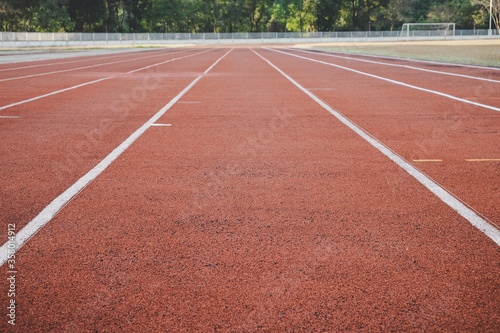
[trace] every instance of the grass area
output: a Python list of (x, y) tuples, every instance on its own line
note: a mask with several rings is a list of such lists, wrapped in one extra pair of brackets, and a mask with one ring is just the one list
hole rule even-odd
[(422, 41), (400, 42), (387, 42), (335, 43), (301, 44), (296, 45), (296, 47), (303, 48), (311, 48), (325, 50), (377, 55), (429, 60), (455, 63), (494, 66), (500, 67), (500, 39), (493, 40), (488, 40), (443, 41)]

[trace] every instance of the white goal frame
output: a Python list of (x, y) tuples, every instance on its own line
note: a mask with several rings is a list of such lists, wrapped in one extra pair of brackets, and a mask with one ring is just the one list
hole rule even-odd
[[(445, 32), (444, 36), (455, 36), (455, 23), (404, 23), (401, 30), (400, 37), (409, 39), (410, 37), (410, 27), (413, 26), (419, 26), (417, 27), (425, 26), (432, 27), (430, 26), (439, 27), (444, 27), (444, 32)], [(429, 29), (429, 31), (433, 30), (437, 30), (435, 29)], [(450, 34), (447, 33), (450, 32)]]

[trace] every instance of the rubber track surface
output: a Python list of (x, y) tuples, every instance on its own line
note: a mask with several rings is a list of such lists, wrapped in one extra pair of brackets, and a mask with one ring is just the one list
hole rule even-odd
[[(426, 189), (420, 183), (344, 125), (248, 48), (235, 48), (193, 87), (156, 123), (172, 126), (152, 126), (16, 253), (16, 327), (9, 326), (4, 315), (0, 326), (4, 330), (24, 332), (211, 331), (251, 332), (256, 331), (500, 331), (500, 247)], [(84, 175), (229, 49), (183, 49), (182, 55), (206, 52), (128, 75), (124, 72), (161, 61), (156, 58), (34, 78), (27, 83), (3, 83), (3, 105), (81, 82), (112, 74), (115, 78), (1, 111), (1, 115), (21, 118), (0, 118), (0, 180), (2, 239), (7, 239), (7, 223), (15, 223), (17, 232), (56, 197)], [(500, 223), (499, 162), (467, 162), (472, 158), (500, 158), (499, 113), (264, 49), (254, 50), (495, 223)], [(383, 67), (300, 53), (304, 56), (335, 63), (463, 97), (484, 83), (432, 74), (409, 75), (403, 68)], [(0, 284), (0, 304), (5, 308), (9, 301), (7, 280)], [(497, 83), (484, 99), (500, 95)], [(468, 75), (490, 74), (467, 68)], [(443, 162), (414, 162), (420, 159), (439, 159)], [(162, 58), (182, 56), (159, 52)]]

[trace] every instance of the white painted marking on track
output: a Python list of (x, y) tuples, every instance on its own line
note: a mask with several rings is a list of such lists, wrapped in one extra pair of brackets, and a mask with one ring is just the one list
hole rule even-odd
[(135, 73), (136, 72), (153, 67), (170, 62), (176, 60), (183, 58), (187, 58), (188, 57), (205, 53), (210, 51), (214, 49), (210, 49), (205, 51), (189, 55), (177, 58), (174, 58), (166, 61), (151, 65), (147, 66), (137, 69), (127, 72), (127, 74)]
[[(20, 79), (30, 78), (35, 77), (48, 75), (67, 72), (91, 68), (108, 65), (115, 64), (132, 61), (145, 59), (149, 58), (162, 56), (162, 54), (158, 55), (155, 55), (136, 58), (130, 59), (121, 60), (110, 62), (92, 65), (75, 68), (63, 70), (49, 72), (29, 75), (17, 77), (2, 79), (0, 79), (0, 82), (10, 81)], [(174, 53), (177, 53), (182, 51), (178, 51)], [(151, 67), (153, 66), (155, 65), (151, 65)], [(130, 73), (132, 72), (128, 72), (126, 73)], [(137, 69), (140, 70), (142, 69)]]
[(159, 126), (157, 127), (166, 126), (172, 126), (172, 124), (165, 124), (155, 123), (150, 125), (151, 126)]
[(403, 158), (366, 131), (339, 112), (320, 99), (302, 86), (296, 81), (267, 59), (252, 49), (253, 52), (266, 62), (317, 103), (332, 114), (341, 122), (382, 153), (413, 177), (445, 203), (487, 236), (500, 246), (500, 231), (478, 215), (475, 211), (468, 207), (451, 193), (435, 182), (422, 172), (417, 169)]
[[(212, 69), (225, 57), (234, 49), (231, 49), (216, 61), (202, 74), (195, 79), (143, 125), (138, 129), (116, 148), (91, 170), (55, 199), (46, 207), (32, 220), (16, 234), (16, 252), (32, 237), (52, 219), (70, 201), (98, 176), (145, 132), (153, 124), (159, 119), (181, 98), (207, 73)], [(12, 253), (9, 253), (8, 241), (0, 249), (0, 266), (4, 264)]]
[(394, 67), (399, 67), (416, 70), (433, 73), (460, 77), (490, 82), (496, 83), (500, 83), (500, 80), (496, 80), (473, 76), (461, 74), (446, 72), (433, 70), (417, 67), (405, 65), (387, 63), (356, 58), (340, 56), (328, 53), (314, 52), (297, 49), (287, 49), (292, 50), (310, 54), (320, 55), (343, 59), (351, 60), (355, 61), (371, 63)]
[(496, 162), (500, 161), (500, 158), (484, 158), (482, 159), (467, 159), (464, 161), (473, 162)]
[(310, 61), (315, 62), (342, 69), (363, 75), (385, 81), (395, 84), (426, 92), (434, 94), (458, 101), (469, 104), (488, 109), (500, 112), (500, 108), (475, 102), (470, 101), (465, 99), (456, 97), (451, 95), (428, 89), (409, 84), (402, 82), (371, 74), (343, 66), (322, 61), (314, 59), (301, 56), (295, 54), (272, 49), (266, 48), (264, 49), (291, 56)]
[[(60, 93), (75, 89), (88, 85), (100, 82), (106, 80), (114, 78), (116, 76), (111, 76), (100, 79), (88, 82), (78, 85), (63, 89), (57, 91), (42, 95), (32, 98), (0, 107), (0, 110), (6, 109), (12, 107), (23, 104), (40, 99), (54, 95)], [(204, 53), (211, 50), (201, 52), (197, 53), (188, 55), (181, 57), (175, 58), (149, 66), (138, 69), (137, 71), (141, 70), (155, 66), (182, 59), (190, 57)]]
[(494, 70), (500, 70), (499, 67), (475, 65), (459, 64), (456, 63), (442, 62), (427, 60), (408, 58), (385, 56), (374, 55), (359, 53), (347, 52), (335, 51), (331, 51), (327, 52), (327, 51), (320, 50), (321, 52), (330, 53), (328, 52), (334, 53), (345, 54), (353, 56), (371, 57), (376, 58), (396, 60), (403, 61), (415, 62), (435, 64), (439, 65), (448, 66), (462, 67), (471, 68), (483, 69)]
[[(67, 61), (51, 63), (47, 64), (42, 64), (27, 66), (11, 68), (6, 68), (0, 69), (0, 72), (7, 71), (27, 69), (31, 68), (40, 67), (55, 66), (65, 64), (75, 63), (80, 62), (93, 61), (102, 59), (106, 59), (119, 57), (126, 56), (134, 54), (130, 52), (122, 52), (118, 54), (109, 54), (101, 56), (84, 55), (84, 57), (90, 57), (90, 58), (71, 61)], [(45, 60), (37, 60), (40, 61), (46, 61), (59, 60), (57, 59), (50, 59)], [(160, 52), (164, 50), (159, 51), (146, 51), (149, 52)], [(7, 65), (10, 63), (4, 63), (1, 65)], [(143, 50), (138, 52), (144, 52)]]
[(0, 116), (0, 118), (9, 119), (13, 119), (22, 118), (19, 116)]
[(22, 101), (14, 103), (1, 107), (0, 106), (0, 110), (6, 109), (12, 107), (23, 104), (40, 99), (57, 94), (63, 92), (75, 89), (92, 84), (96, 83), (113, 78), (115, 78), (112, 76), (92, 81), (78, 85), (64, 89), (63, 89), (43, 95)]
[(130, 74), (147, 69), (153, 67), (160, 65), (162, 65), (172, 61), (190, 57), (201, 54), (206, 53), (213, 50), (214, 49), (210, 49), (205, 51), (192, 54), (188, 54), (187, 56), (179, 57), (180, 58), (175, 58), (162, 62), (144, 67), (139, 68), (132, 71), (127, 72), (127, 74)]

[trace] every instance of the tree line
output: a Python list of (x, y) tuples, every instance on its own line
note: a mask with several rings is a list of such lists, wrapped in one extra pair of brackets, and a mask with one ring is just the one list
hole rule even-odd
[[(155, 33), (174, 32), (275, 32), (298, 31), (397, 30), (406, 22), (454, 22), (459, 29), (487, 28), (490, 15), (482, 2), (489, 4), (489, 0), (0, 0), (0, 31), (58, 32), (151, 32)], [(499, 8), (500, 0), (494, 0), (495, 8)]]

